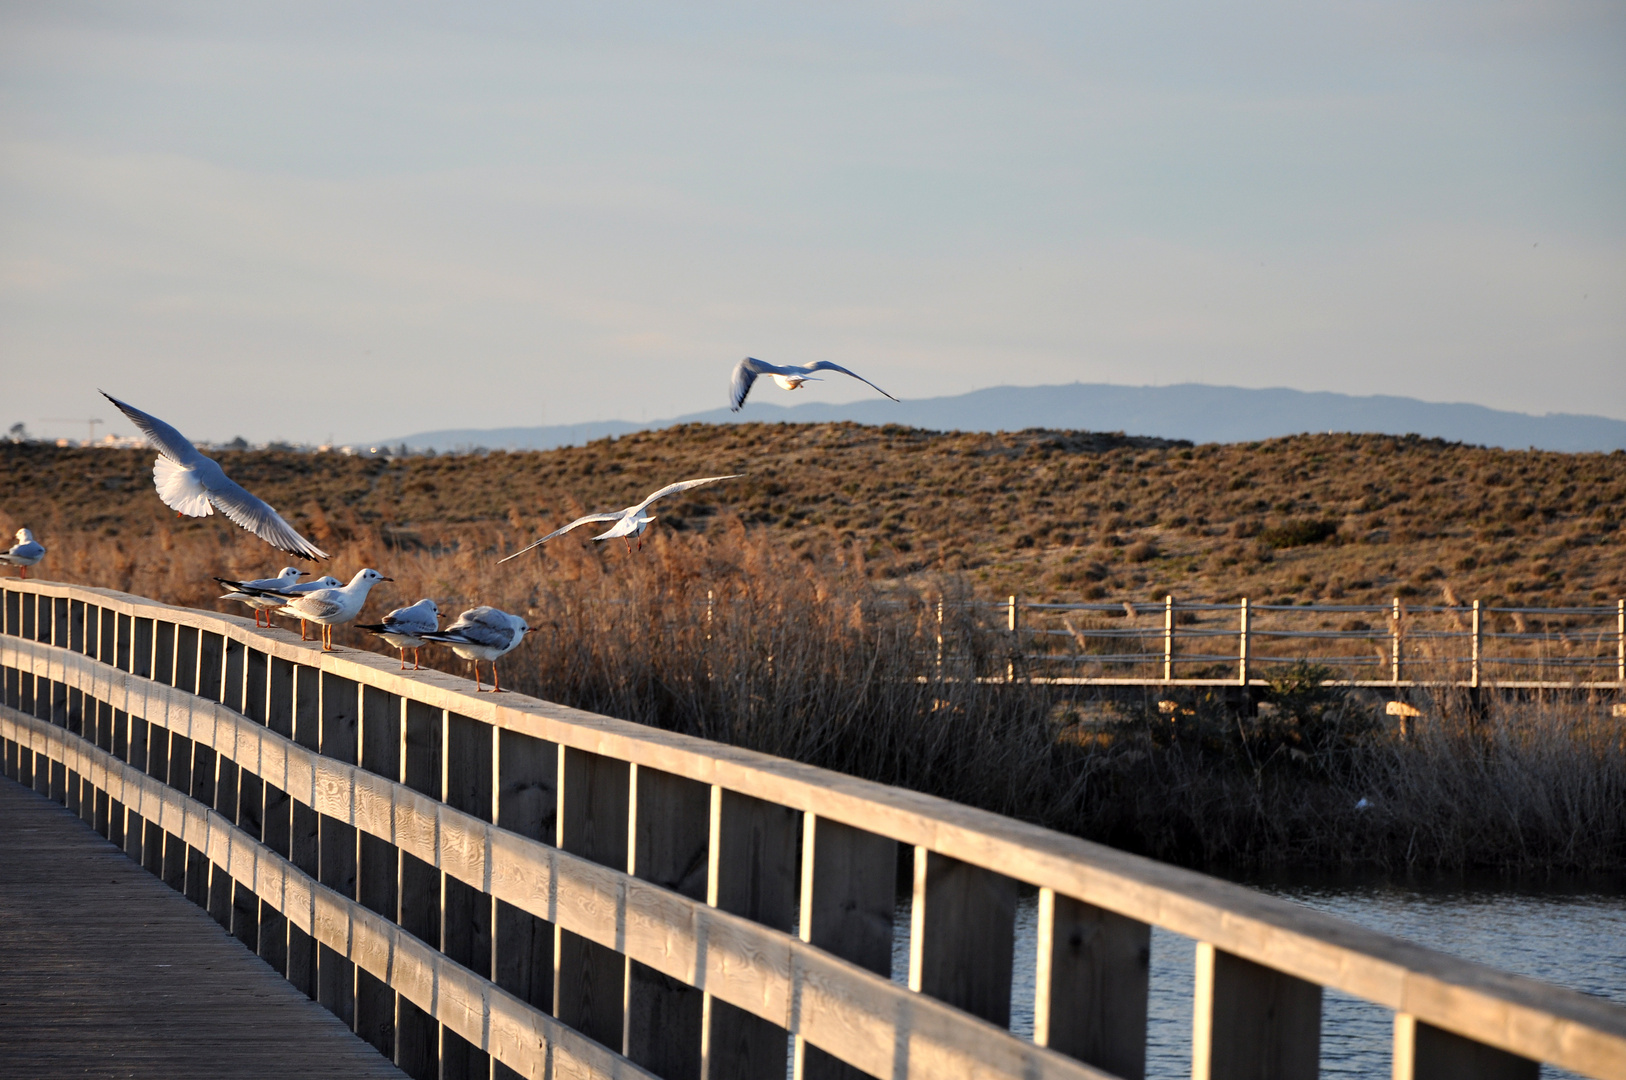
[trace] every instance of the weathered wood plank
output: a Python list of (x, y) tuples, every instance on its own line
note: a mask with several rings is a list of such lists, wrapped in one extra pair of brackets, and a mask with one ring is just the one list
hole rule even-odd
[(1140, 1080), (1144, 1077), (1150, 958), (1150, 925), (1044, 890), (1039, 895), (1034, 1034), (1036, 1045), (1047, 1046), (1129, 1080)]
[(399, 1077), (399, 1072), (217, 928), (205, 913), (185, 902), (63, 811), (9, 781), (0, 781), (0, 962), (0, 1045), (5, 1047), (4, 1073), (17, 1076), (107, 1075), (108, 1061), (117, 1061), (120, 1076), (205, 1078), (227, 1075), (303, 1078), (324, 1076)]
[(1249, 1080), (1254, 1077), (1287, 1080), (1313, 1080), (1318, 1075), (1322, 988), (1232, 955), (1205, 942), (1197, 945), (1193, 1017), (1193, 1080)]

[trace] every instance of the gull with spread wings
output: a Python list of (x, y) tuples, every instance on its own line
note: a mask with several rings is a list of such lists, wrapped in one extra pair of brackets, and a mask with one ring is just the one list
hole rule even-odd
[(737, 477), (742, 474), (692, 479), (674, 483), (655, 491), (638, 504), (616, 511), (586, 515), (573, 521), (499, 562), (509, 561), (541, 545), (582, 525), (597, 522), (616, 522), (611, 528), (593, 537), (596, 541), (622, 537), (630, 550), (632, 538), (638, 538), (638, 545), (641, 550), (642, 535), (657, 516), (646, 513), (649, 506), (661, 498), (708, 484)]
[(118, 408), (144, 433), (159, 454), (153, 472), (155, 486), (163, 502), (182, 516), (204, 517), (218, 510), (236, 524), (275, 547), (295, 557), (318, 560), (330, 557), (286, 523), (274, 508), (227, 477), (217, 462), (203, 454), (172, 426), (103, 392), (104, 396)]
[(737, 364), (732, 373), (730, 392), (731, 411), (740, 411), (758, 375), (769, 375), (784, 390), (797, 390), (807, 381), (820, 381), (811, 375), (817, 371), (835, 371), (862, 381), (893, 401), (898, 400), (868, 380), (845, 368), (828, 361), (818, 361), (807, 366), (775, 365), (748, 356)]

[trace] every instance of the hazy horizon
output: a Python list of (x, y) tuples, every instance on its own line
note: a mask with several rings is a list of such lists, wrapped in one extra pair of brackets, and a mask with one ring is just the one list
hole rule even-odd
[[(419, 3), (6, 6), (0, 14), (0, 343), (11, 422), (46, 436), (83, 436), (82, 416), (115, 420), (98, 386), (161, 416), (197, 440), (358, 441), (392, 431), (654, 420), (723, 406), (729, 368), (745, 353), (783, 362), (836, 359), (902, 398), (940, 397), (998, 385), (1194, 383), (1407, 397), (1520, 412), (1626, 416), (1626, 9), (1590, 3), (1407, 6), (1396, 1), (1354, 7), (913, 5), (671, 8), (643, 3), (559, 10), (504, 3), (454, 9)], [(858, 401), (871, 391), (838, 377), (773, 403)]]

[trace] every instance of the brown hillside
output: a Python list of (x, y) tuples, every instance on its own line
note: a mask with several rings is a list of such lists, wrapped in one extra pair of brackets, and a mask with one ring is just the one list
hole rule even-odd
[[(808, 557), (857, 562), (876, 580), (963, 570), (978, 592), (1055, 599), (1248, 596), (1279, 601), (1380, 601), (1397, 594), (1428, 602), (1451, 596), (1548, 605), (1597, 603), (1626, 593), (1626, 544), (1618, 527), (1626, 497), (1626, 455), (1493, 450), (1413, 437), (1310, 435), (1246, 444), (1194, 446), (1164, 440), (1041, 430), (993, 435), (821, 423), (817, 425), (690, 425), (553, 451), (389, 459), (269, 451), (220, 454), (225, 469), (321, 542), (364, 538), (387, 547), (499, 551), (585, 511), (621, 507), (672, 479), (736, 471), (746, 477), (659, 505), (660, 527), (682, 532), (723, 530), (731, 519), (768, 531)], [(0, 527), (32, 526), (49, 548), (53, 533), (89, 534), (139, 560), (145, 547), (234, 528), (220, 519), (178, 520), (160, 504), (150, 482), (151, 452), (0, 445)], [(44, 576), (76, 576), (58, 565)]]

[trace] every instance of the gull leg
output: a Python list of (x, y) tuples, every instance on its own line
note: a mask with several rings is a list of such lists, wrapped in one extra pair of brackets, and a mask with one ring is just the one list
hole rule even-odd
[(495, 659), (492, 663), (493, 686), (492, 693), (502, 692), (499, 684), (497, 666)]
[(404, 657), (405, 648), (401, 647), (399, 650), (400, 658), (400, 670), (405, 670)]
[(419, 647), (414, 647), (414, 670), (420, 670), (421, 667), (419, 651)]
[(473, 661), (475, 679), (477, 686), (477, 693), (482, 692), (482, 686), (480, 681), (479, 664), (478, 660)]

